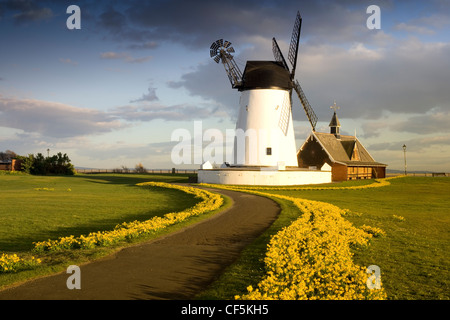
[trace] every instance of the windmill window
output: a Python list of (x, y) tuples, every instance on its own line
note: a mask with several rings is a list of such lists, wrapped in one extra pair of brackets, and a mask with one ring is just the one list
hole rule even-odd
[(272, 155), (272, 149), (273, 148), (270, 147), (266, 148), (266, 155)]

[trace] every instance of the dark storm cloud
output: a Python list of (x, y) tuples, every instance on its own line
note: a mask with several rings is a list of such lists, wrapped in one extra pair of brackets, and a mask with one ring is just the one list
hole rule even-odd
[[(293, 23), (297, 11), (301, 11), (304, 21), (304, 34), (311, 43), (319, 44), (324, 41), (338, 43), (344, 41), (359, 41), (368, 36), (365, 26), (367, 6), (373, 4), (373, 0), (334, 0), (312, 1), (287, 0), (281, 1), (254, 0), (226, 1), (186, 0), (144, 1), (137, 0), (125, 1), (93, 1), (81, 0), (76, 2), (82, 9), (83, 22), (92, 23), (90, 30), (99, 28), (104, 32), (108, 32), (111, 37), (120, 41), (127, 41), (138, 47), (144, 43), (152, 43), (152, 46), (162, 41), (172, 41), (193, 49), (208, 47), (216, 39), (225, 37), (237, 43), (245, 42), (250, 37), (276, 37), (289, 42)], [(13, 12), (18, 20), (35, 20), (47, 18), (58, 13), (72, 3), (65, 1), (49, 0), (45, 1), (27, 0), (0, 0), (0, 15), (7, 11)], [(440, 1), (430, 1), (427, 5), (430, 9), (439, 8), (439, 21), (444, 21), (448, 15), (448, 5)], [(380, 0), (375, 2), (387, 12), (397, 5), (409, 3), (405, 0)], [(436, 23), (436, 18), (431, 15), (423, 23)]]
[[(107, 4), (106, 8), (99, 14), (99, 25), (113, 37), (117, 39), (135, 42), (149, 42), (173, 41), (192, 49), (208, 47), (216, 39), (225, 37), (237, 43), (244, 43), (250, 36), (266, 37), (270, 39), (274, 36), (289, 41), (296, 13), (299, 9), (309, 25), (305, 26), (309, 40), (318, 42), (325, 37), (329, 40), (339, 41), (347, 40), (352, 36), (354, 41), (358, 31), (365, 27), (365, 21), (367, 17), (365, 10), (371, 1), (300, 1), (296, 0), (279, 2), (251, 0), (241, 1), (213, 1), (195, 0), (189, 1), (172, 0), (168, 1), (128, 1), (124, 3), (119, 3), (115, 6)], [(377, 3), (390, 5), (390, 1), (386, 0)]]
[[(160, 1), (79, 1), (78, 5), (82, 8), (83, 18), (100, 29), (99, 34), (107, 33), (109, 37), (130, 50), (153, 50), (165, 42), (172, 42), (189, 49), (205, 51), (205, 59), (177, 79), (173, 79), (166, 84), (173, 89), (185, 89), (190, 95), (200, 97), (219, 106), (223, 112), (232, 115), (237, 113), (239, 96), (236, 90), (232, 90), (222, 66), (209, 59), (209, 46), (217, 39), (224, 38), (232, 42), (237, 52), (235, 58), (242, 69), (245, 65), (245, 61), (251, 59), (272, 60), (271, 38), (276, 37), (286, 58), (296, 12), (300, 9), (303, 19), (298, 61), (297, 76), (320, 121), (329, 121), (329, 107), (335, 99), (342, 106), (341, 115), (346, 118), (378, 119), (385, 110), (396, 113), (424, 113), (436, 107), (449, 108), (450, 92), (447, 87), (450, 82), (450, 58), (450, 44), (444, 43), (422, 42), (412, 37), (400, 39), (394, 38), (387, 26), (382, 25), (382, 30), (372, 32), (366, 28), (367, 6), (373, 4), (373, 0), (310, 1), (288, 0), (282, 2), (253, 0), (229, 1), (178, 0)], [(430, 1), (427, 5), (427, 12), (420, 18), (421, 26), (411, 27), (420, 20), (398, 21), (392, 30), (409, 32), (416, 36), (448, 25), (449, 5), (442, 1)], [(0, 2), (0, 13), (9, 11), (32, 19), (33, 13), (53, 6), (59, 1), (42, 1), (19, 0)], [(134, 58), (134, 53), (112, 51), (101, 53), (101, 59), (122, 59), (126, 62), (146, 62), (152, 57)], [(385, 15), (400, 5), (408, 5), (408, 1), (377, 0)], [(295, 120), (305, 120), (305, 115), (294, 92)], [(156, 101), (156, 94), (150, 90), (134, 101)], [(166, 115), (171, 119), (176, 118), (177, 111)]]
[[(449, 111), (450, 92), (447, 87), (450, 82), (450, 59), (450, 44), (438, 43), (425, 43), (413, 39), (409, 40), (394, 41), (386, 47), (372, 49), (362, 43), (345, 48), (326, 45), (319, 46), (307, 45), (302, 46), (299, 55), (296, 76), (321, 122), (330, 120), (330, 107), (335, 99), (341, 108), (340, 113), (341, 117), (356, 119), (360, 118), (379, 119), (385, 110), (394, 113), (418, 114), (425, 113), (438, 106)], [(185, 88), (190, 94), (221, 103), (233, 114), (237, 112), (239, 97), (237, 90), (232, 90), (223, 66), (212, 62), (198, 65), (196, 69), (182, 75), (179, 80), (168, 83), (171, 88)], [(306, 120), (304, 112), (294, 91), (293, 98), (295, 120)], [(268, 45), (267, 57), (272, 60), (270, 42)]]
[(38, 1), (24, 0), (9, 0), (0, 2), (0, 18), (3, 12), (10, 11), (13, 13), (13, 18), (15, 22), (21, 24), (29, 22), (34, 22), (48, 19), (53, 18), (54, 14), (51, 8), (41, 6)]
[(101, 13), (99, 17), (99, 21), (100, 25), (107, 29), (109, 29), (113, 32), (117, 32), (126, 27), (127, 21), (126, 17), (121, 13), (115, 10), (114, 8), (110, 7), (105, 12)]
[[(311, 104), (319, 117), (319, 121), (327, 122), (330, 118), (330, 106), (336, 99), (342, 108), (341, 115), (346, 118), (378, 119), (386, 111), (397, 113), (425, 113), (436, 107), (450, 110), (450, 91), (446, 88), (450, 80), (450, 43), (422, 41), (413, 36), (421, 34), (422, 30), (412, 29), (408, 31), (413, 35), (407, 38), (396, 38), (388, 27), (377, 31), (368, 30), (366, 26), (367, 15), (365, 10), (370, 1), (357, 2), (353, 1), (321, 2), (287, 2), (286, 8), (296, 7), (302, 11), (303, 20), (296, 77), (300, 82)], [(236, 20), (236, 25), (241, 29), (234, 34), (238, 43), (233, 43), (236, 51), (235, 59), (243, 70), (246, 60), (254, 59), (273, 60), (270, 38), (276, 36), (286, 59), (294, 17), (289, 9), (273, 8), (273, 14), (268, 16), (264, 9), (268, 3), (263, 3), (259, 11), (246, 14), (258, 20), (269, 19), (275, 27), (261, 28), (261, 24), (250, 19)], [(238, 100), (230, 86), (222, 66), (210, 61), (185, 74), (168, 84), (173, 88), (185, 88), (191, 94), (224, 104), (231, 114), (237, 112)], [(436, 27), (443, 28), (443, 10), (439, 15), (439, 24), (430, 18), (434, 16), (432, 9), (434, 3), (430, 3), (430, 14), (423, 18), (427, 30)], [(305, 115), (294, 92), (294, 116), (296, 120), (305, 120)], [(227, 14), (227, 6), (222, 11), (216, 24), (202, 34), (212, 36), (212, 30), (220, 33), (221, 18)], [(381, 1), (377, 3), (387, 12), (400, 2)], [(244, 3), (240, 15), (244, 14), (246, 8)], [(260, 30), (254, 30), (255, 24)], [(225, 39), (234, 41), (231, 37)]]
[(52, 17), (53, 13), (51, 9), (47, 8), (40, 8), (38, 9), (30, 10), (14, 15), (16, 22), (21, 23), (25, 23), (29, 21), (38, 21), (48, 19)]
[(348, 118), (360, 118), (375, 119), (380, 117), (384, 111), (409, 114), (420, 113), (425, 113), (434, 108), (439, 107), (449, 110), (450, 93), (446, 86), (450, 81), (450, 59), (450, 44), (421, 42), (416, 39), (412, 38), (404, 40), (397, 40), (393, 39), (388, 46), (369, 49), (369, 45), (359, 44), (346, 50), (338, 47), (307, 47), (300, 58), (300, 80), (313, 106), (328, 114), (330, 106), (335, 99), (341, 107), (340, 114)]

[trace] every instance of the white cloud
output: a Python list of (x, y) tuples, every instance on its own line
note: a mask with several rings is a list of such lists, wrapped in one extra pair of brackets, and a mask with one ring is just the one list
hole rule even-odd
[(10, 128), (22, 130), (27, 134), (36, 134), (41, 137), (49, 137), (61, 139), (107, 133), (116, 130), (120, 130), (131, 126), (125, 122), (145, 122), (160, 119), (167, 121), (185, 121), (216, 118), (221, 119), (230, 117), (220, 107), (213, 104), (196, 105), (186, 104), (167, 106), (159, 103), (145, 104), (134, 106), (129, 105), (117, 107), (107, 111), (101, 111), (93, 109), (79, 108), (60, 103), (30, 99), (5, 98), (0, 96), (0, 126)]
[(438, 136), (416, 137), (404, 140), (400, 140), (391, 142), (373, 143), (368, 146), (368, 150), (380, 151), (378, 150), (387, 151), (392, 151), (401, 150), (402, 146), (405, 145), (407, 146), (407, 150), (411, 151), (413, 150), (416, 152), (423, 152), (427, 150), (429, 151), (438, 148), (442, 148), (449, 149), (450, 141), (450, 135), (436, 135)]
[(403, 132), (415, 133), (422, 134), (435, 134), (437, 131), (441, 133), (450, 132), (450, 110), (443, 111), (438, 108), (434, 108), (425, 114), (413, 116), (401, 122), (394, 124), (390, 127), (392, 131)]
[(28, 133), (37, 133), (43, 136), (59, 138), (63, 138), (101, 133), (119, 129), (125, 126), (120, 121), (108, 114), (99, 110), (77, 108), (60, 103), (30, 99), (24, 99), (6, 98), (0, 97), (0, 126), (22, 130)]
[(394, 26), (394, 30), (400, 31), (404, 31), (410, 33), (415, 33), (423, 35), (431, 35), (435, 34), (435, 31), (429, 28), (422, 26), (414, 24), (407, 24), (403, 22)]
[(366, 47), (363, 43), (354, 43), (356, 44), (352, 45), (348, 51), (348, 52), (352, 58), (356, 59), (371, 60), (379, 60), (383, 58), (383, 50), (379, 49), (370, 49)]
[(129, 63), (142, 63), (148, 61), (152, 59), (152, 56), (148, 56), (139, 58), (136, 58), (132, 57), (129, 53), (123, 52), (105, 52), (100, 54), (100, 58), (102, 59), (113, 60), (122, 60)]
[(185, 104), (166, 106), (159, 103), (152, 103), (154, 104), (135, 106), (122, 106), (114, 109), (109, 113), (115, 117), (129, 121), (150, 121), (158, 119), (169, 121), (187, 121), (199, 119), (209, 119), (213, 117), (223, 118), (228, 115), (217, 107), (213, 108), (211, 105), (199, 106)]
[(447, 13), (445, 9), (438, 12), (423, 16), (410, 20), (406, 22), (400, 22), (395, 25), (392, 29), (399, 31), (404, 31), (408, 33), (414, 33), (420, 35), (434, 35), (450, 24), (449, 17), (448, 6), (447, 9)]
[(434, 108), (424, 114), (415, 114), (411, 115), (405, 114), (394, 114), (390, 113), (377, 120), (369, 121), (365, 121), (362, 125), (365, 137), (377, 137), (383, 132), (389, 132), (392, 134), (404, 133), (409, 134), (413, 134), (434, 136), (436, 132), (443, 133), (450, 132), (450, 110), (443, 110), (440, 108)]

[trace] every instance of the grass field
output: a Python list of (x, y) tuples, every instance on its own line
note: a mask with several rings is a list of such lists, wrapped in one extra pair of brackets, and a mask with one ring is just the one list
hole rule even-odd
[[(412, 177), (391, 179), (391, 185), (379, 188), (356, 189), (293, 190), (263, 190), (275, 195), (279, 194), (331, 203), (341, 208), (349, 209), (357, 213), (346, 218), (356, 226), (367, 225), (380, 228), (386, 233), (384, 237), (373, 239), (367, 249), (355, 251), (355, 262), (362, 266), (376, 265), (380, 267), (383, 284), (389, 299), (450, 299), (450, 196), (450, 178)], [(202, 299), (231, 299), (233, 294), (244, 294), (248, 285), (256, 286), (263, 273), (264, 266), (262, 262), (268, 238), (278, 230), (296, 220), (296, 211), (289, 202), (274, 198), (284, 208), (280, 218), (261, 238), (245, 251), (240, 260), (234, 265), (206, 292), (198, 297)], [(344, 187), (363, 186), (374, 181), (356, 181), (329, 185), (324, 187)]]
[(163, 190), (143, 188), (137, 187), (136, 183), (148, 181), (183, 181), (185, 177), (156, 176), (142, 175), (109, 175), (44, 176), (32, 176), (20, 175), (0, 176), (0, 206), (1, 210), (0, 219), (0, 252), (17, 252), (31, 250), (33, 242), (56, 238), (62, 236), (87, 234), (95, 231), (112, 229), (121, 222), (137, 220), (144, 220), (170, 212), (180, 211), (196, 204), (197, 200), (190, 195), (175, 189)]
[(362, 214), (347, 218), (357, 226), (367, 225), (380, 228), (386, 232), (386, 236), (376, 240), (366, 250), (358, 251), (355, 260), (361, 265), (367, 266), (373, 264), (378, 265), (382, 272), (384, 285), (390, 299), (450, 299), (450, 178), (412, 178), (391, 179), (391, 185), (387, 187), (370, 189), (333, 191), (309, 191), (283, 192), (294, 196), (327, 202)]
[[(346, 189), (330, 189), (336, 187), (360, 187), (373, 183), (373, 181), (356, 181), (326, 185), (320, 190), (263, 190), (273, 195), (283, 195), (331, 203), (341, 208), (350, 209), (354, 214), (344, 217), (357, 226), (367, 225), (380, 228), (386, 233), (384, 237), (373, 239), (367, 249), (355, 251), (355, 262), (362, 266), (376, 265), (380, 267), (383, 284), (389, 299), (450, 299), (450, 196), (450, 178), (404, 177), (390, 180), (390, 185), (378, 188)], [(193, 196), (177, 190), (163, 190), (137, 187), (137, 183), (151, 181), (174, 182), (187, 182), (187, 175), (161, 175), (113, 174), (85, 175), (81, 174), (69, 177), (16, 175), (0, 175), (0, 253), (7, 252), (29, 255), (35, 241), (53, 239), (62, 236), (85, 234), (101, 230), (109, 230), (121, 222), (146, 219), (169, 212), (181, 211), (198, 203)], [(263, 260), (269, 239), (284, 227), (289, 225), (299, 217), (298, 210), (288, 201), (273, 197), (282, 207), (281, 215), (264, 234), (244, 250), (239, 260), (234, 264), (206, 291), (198, 295), (198, 299), (232, 299), (236, 295), (244, 294), (249, 285), (256, 286), (264, 273)], [(82, 253), (70, 252), (51, 254), (47, 258), (54, 262), (42, 270), (23, 271), (20, 276), (12, 273), (0, 274), (0, 286), (56, 270), (69, 261), (84, 261), (106, 253), (101, 249), (94, 251), (86, 250)]]
[[(32, 250), (35, 242), (67, 236), (75, 236), (86, 235), (92, 232), (112, 230), (116, 225), (137, 220), (142, 221), (171, 212), (180, 212), (197, 204), (200, 200), (193, 195), (174, 189), (135, 186), (138, 183), (151, 181), (164, 182), (188, 182), (188, 175), (108, 174), (81, 174), (73, 176), (36, 176), (20, 174), (1, 174), (0, 179), (0, 253), (15, 254), (25, 258), (37, 255)], [(107, 254), (116, 248), (111, 247), (86, 250), (47, 253), (39, 257), (46, 260), (45, 266), (16, 273), (0, 273), (0, 286), (5, 285), (38, 275), (50, 273), (71, 261), (82, 262)], [(167, 228), (160, 233), (176, 230), (177, 226)], [(194, 221), (202, 217), (194, 217), (189, 220)], [(190, 222), (182, 222), (178, 227), (185, 225)]]

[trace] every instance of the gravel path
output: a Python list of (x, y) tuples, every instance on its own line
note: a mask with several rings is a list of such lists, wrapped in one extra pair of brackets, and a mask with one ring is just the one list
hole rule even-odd
[(242, 249), (271, 225), (276, 218), (280, 210), (277, 204), (270, 199), (232, 191), (214, 190), (230, 197), (234, 203), (230, 208), (211, 218), (159, 239), (123, 249), (112, 255), (97, 261), (80, 266), (81, 274), (81, 289), (69, 290), (65, 284), (70, 274), (63, 273), (30, 281), (16, 287), (0, 291), (0, 300), (12, 299), (17, 300), (109, 300), (118, 299), (122, 300), (139, 299), (190, 299), (203, 290), (221, 274), (226, 267), (235, 261)]

